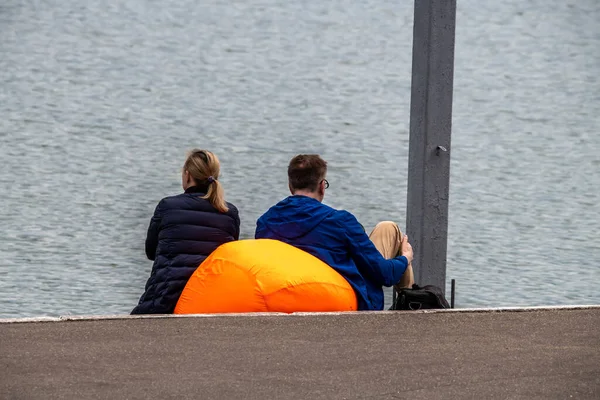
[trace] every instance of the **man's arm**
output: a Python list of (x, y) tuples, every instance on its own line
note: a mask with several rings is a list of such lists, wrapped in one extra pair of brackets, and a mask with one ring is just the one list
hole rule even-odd
[(259, 239), (264, 238), (264, 228), (261, 219), (259, 218), (256, 223), (255, 235), (255, 239)]
[(339, 211), (340, 215), (338, 216), (340, 223), (344, 225), (350, 253), (361, 274), (375, 282), (383, 286), (391, 286), (399, 282), (409, 264), (409, 260), (404, 256), (399, 256), (388, 260), (384, 258), (371, 241), (362, 227), (355, 217), (347, 211)]

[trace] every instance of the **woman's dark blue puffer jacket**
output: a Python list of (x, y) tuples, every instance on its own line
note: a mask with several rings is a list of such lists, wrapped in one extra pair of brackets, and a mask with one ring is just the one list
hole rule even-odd
[(177, 302), (188, 280), (200, 264), (221, 244), (239, 239), (240, 221), (237, 208), (228, 202), (228, 213), (222, 213), (215, 209), (208, 200), (202, 198), (207, 190), (207, 186), (195, 186), (189, 188), (182, 194), (165, 198), (159, 203), (151, 220), (145, 245), (147, 257), (154, 262), (151, 275), (146, 284), (145, 291), (131, 314), (166, 314), (173, 313)]

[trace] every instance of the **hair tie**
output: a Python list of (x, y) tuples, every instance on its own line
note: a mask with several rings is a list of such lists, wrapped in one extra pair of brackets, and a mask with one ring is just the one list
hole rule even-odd
[(216, 180), (213, 176), (209, 176), (207, 180), (209, 184), (212, 184)]

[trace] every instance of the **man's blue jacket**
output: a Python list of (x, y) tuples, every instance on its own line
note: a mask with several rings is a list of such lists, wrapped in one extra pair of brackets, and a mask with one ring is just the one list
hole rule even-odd
[(387, 260), (378, 251), (354, 216), (347, 211), (334, 209), (310, 197), (294, 195), (279, 202), (258, 219), (255, 237), (279, 240), (292, 245), (313, 255), (329, 265), (344, 277), (353, 288), (357, 296), (358, 310), (382, 310), (384, 306), (383, 286), (391, 286), (399, 282), (408, 264), (407, 257), (401, 256)]

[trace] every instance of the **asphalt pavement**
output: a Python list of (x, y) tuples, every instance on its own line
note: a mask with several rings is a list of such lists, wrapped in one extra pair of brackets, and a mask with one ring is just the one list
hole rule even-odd
[(427, 313), (411, 312), (355, 313), (324, 315), (223, 316), (182, 318), (91, 320), (52, 322), (0, 323), (0, 399), (380, 399), (600, 399), (600, 308), (573, 310), (538, 310), (518, 312), (459, 312)]

